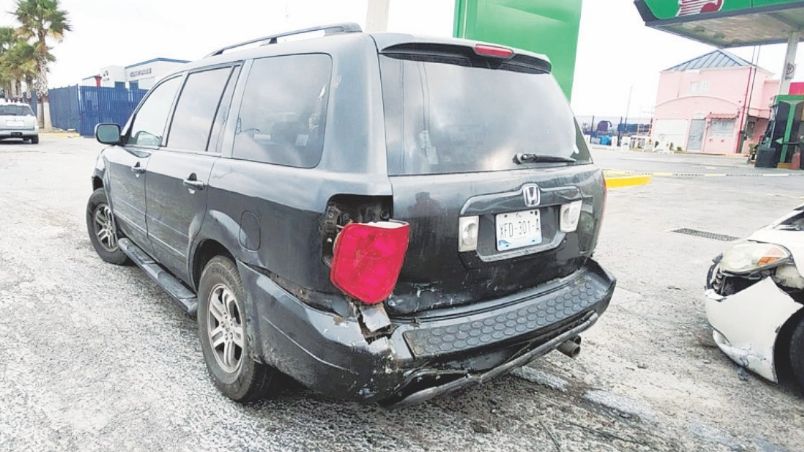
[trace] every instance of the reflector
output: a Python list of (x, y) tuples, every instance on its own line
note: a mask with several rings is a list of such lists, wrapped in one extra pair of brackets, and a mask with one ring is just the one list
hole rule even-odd
[(368, 304), (379, 304), (391, 295), (398, 279), (407, 249), (409, 238), (409, 224), (402, 222), (387, 221), (371, 223), (350, 223), (344, 227), (335, 240), (330, 277), (332, 283), (347, 295)]

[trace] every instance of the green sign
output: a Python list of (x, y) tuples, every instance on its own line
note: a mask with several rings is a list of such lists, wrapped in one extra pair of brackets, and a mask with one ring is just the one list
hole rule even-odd
[(665, 31), (718, 47), (736, 47), (771, 44), (787, 42), (791, 35), (804, 29), (804, 0), (635, 0), (635, 5), (647, 26)]
[(656, 19), (663, 20), (693, 16), (697, 16), (703, 14), (726, 13), (732, 12), (733, 13), (744, 11), (747, 13), (754, 8), (763, 8), (767, 7), (800, 4), (802, 1), (794, 0), (641, 0), (636, 3), (644, 3)]
[(571, 97), (574, 73), (582, 0), (455, 0), (454, 36), (463, 38), (500, 44), (543, 54), (551, 60), (554, 74), (568, 99)]

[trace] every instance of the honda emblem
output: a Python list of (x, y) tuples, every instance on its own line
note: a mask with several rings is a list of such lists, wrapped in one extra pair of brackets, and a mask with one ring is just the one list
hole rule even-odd
[(540, 201), (540, 191), (538, 186), (534, 184), (526, 184), (522, 187), (522, 191), (524, 202), (527, 207), (535, 207), (539, 205)]

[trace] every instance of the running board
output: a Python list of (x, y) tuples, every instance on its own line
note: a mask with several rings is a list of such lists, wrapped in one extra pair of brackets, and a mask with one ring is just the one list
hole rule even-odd
[(139, 267), (177, 303), (179, 307), (189, 315), (195, 317), (197, 312), (198, 302), (196, 295), (179, 280), (170, 273), (140, 248), (128, 239), (123, 238), (118, 241), (118, 245), (123, 252)]

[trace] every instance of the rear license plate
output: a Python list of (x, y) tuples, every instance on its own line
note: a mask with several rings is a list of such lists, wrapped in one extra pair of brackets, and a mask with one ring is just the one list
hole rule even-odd
[(9, 120), (11, 121), (6, 121), (6, 125), (12, 127), (20, 127), (24, 126), (24, 122), (22, 121), (13, 121)]
[(497, 251), (504, 251), (524, 247), (536, 245), (542, 242), (542, 237), (540, 215), (539, 209), (524, 211), (499, 214), (495, 216)]
[(16, 137), (22, 137), (22, 132), (11, 132), (11, 136)]

